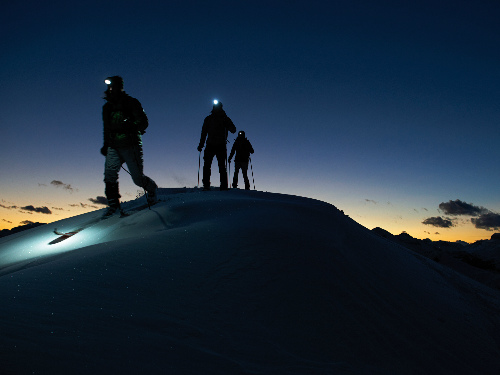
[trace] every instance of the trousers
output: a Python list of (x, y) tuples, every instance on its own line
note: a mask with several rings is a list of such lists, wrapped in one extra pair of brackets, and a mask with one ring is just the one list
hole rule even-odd
[(228, 185), (226, 167), (226, 148), (224, 144), (218, 145), (207, 144), (204, 153), (203, 180), (203, 184), (205, 188), (210, 188), (211, 170), (211, 166), (214, 156), (217, 158), (218, 165), (219, 169), (220, 179), (220, 189), (227, 189)]
[(245, 185), (245, 189), (248, 190), (250, 189), (250, 184), (247, 173), (248, 169), (248, 162), (241, 162), (235, 161), (235, 169), (233, 179), (233, 185), (232, 183), (233, 188), (236, 188), (238, 183), (238, 177), (240, 168), (241, 169), (244, 180)]
[(126, 164), (134, 183), (148, 192), (154, 192), (157, 188), (156, 183), (149, 177), (143, 174), (143, 155), (142, 146), (136, 145), (120, 148), (108, 148), (106, 157), (104, 173), (105, 193), (108, 201), (120, 199), (118, 184), (118, 174), (124, 162)]

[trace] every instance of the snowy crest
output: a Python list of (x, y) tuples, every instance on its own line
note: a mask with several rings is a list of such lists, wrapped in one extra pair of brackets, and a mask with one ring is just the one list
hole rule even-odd
[[(378, 236), (350, 219), (332, 205), (313, 199), (261, 192), (236, 190), (202, 192), (196, 189), (159, 189), (160, 203), (122, 218), (116, 217), (100, 221), (101, 210), (38, 227), (0, 239), (1, 353), (0, 373), (112, 373), (231, 374), (491, 374), (500, 372), (500, 292), (482, 285), (405, 248)], [(83, 229), (63, 240), (54, 243), (56, 227), (62, 233)], [(144, 203), (141, 199), (123, 204), (130, 211)]]

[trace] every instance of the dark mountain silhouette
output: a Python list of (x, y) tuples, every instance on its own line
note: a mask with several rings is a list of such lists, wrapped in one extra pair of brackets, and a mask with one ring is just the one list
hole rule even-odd
[(500, 233), (496, 233), (492, 235), (490, 240), (484, 240), (478, 241), (472, 244), (468, 244), (461, 242), (433, 241), (429, 239), (420, 240), (415, 238), (404, 232), (398, 235), (393, 235), (384, 229), (377, 227), (371, 231), (382, 237), (392, 241), (435, 261), (493, 288), (500, 289)]

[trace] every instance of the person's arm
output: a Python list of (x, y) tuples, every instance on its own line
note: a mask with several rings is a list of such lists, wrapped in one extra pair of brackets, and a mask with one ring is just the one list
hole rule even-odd
[(133, 99), (132, 110), (133, 121), (133, 125), (137, 131), (141, 132), (141, 134), (144, 134), (149, 124), (148, 123), (148, 119), (146, 114), (142, 107), (141, 103), (136, 99)]
[(237, 143), (237, 140), (236, 140), (233, 145), (231, 149), (231, 151), (228, 159), (229, 161), (230, 162), (235, 152)]
[(234, 124), (231, 119), (227, 116), (226, 117), (225, 122), (225, 126), (228, 131), (234, 134), (236, 132), (236, 128)]
[(251, 143), (249, 143), (251, 142), (247, 140), (249, 149), (249, 153), (252, 154), (254, 153), (254, 150)]
[(108, 110), (106, 106), (103, 106), (103, 110), (102, 114), (103, 120), (103, 146), (100, 151), (102, 155), (106, 156), (107, 154), (109, 135), (109, 117)]
[(203, 124), (200, 140), (200, 142), (197, 150), (201, 152), (205, 143), (205, 142), (207, 135), (207, 119), (205, 119)]

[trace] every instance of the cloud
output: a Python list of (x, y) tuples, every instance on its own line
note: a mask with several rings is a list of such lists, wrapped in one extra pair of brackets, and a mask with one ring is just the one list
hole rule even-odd
[(62, 187), (62, 188), (71, 192), (73, 192), (75, 189), (69, 184), (64, 184), (62, 181), (54, 180), (49, 184), (56, 186), (54, 187)]
[(372, 203), (376, 205), (378, 203), (376, 201), (368, 199), (365, 199), (365, 202), (370, 203)]
[(97, 206), (83, 203), (80, 203), (80, 206), (83, 208), (98, 208)]
[(107, 205), (108, 203), (107, 199), (103, 196), (98, 196), (95, 198), (89, 198), (88, 200), (96, 204)]
[(94, 205), (83, 203), (81, 202), (77, 204), (71, 204), (68, 206), (77, 208), (83, 208), (85, 209), (90, 207), (91, 208), (95, 208), (97, 209), (98, 207)]
[(439, 204), (439, 208), (447, 215), (452, 215), (456, 216), (461, 215), (478, 216), (489, 212), (490, 211), (483, 207), (474, 206), (473, 204), (466, 203), (458, 199), (454, 201), (444, 202)]
[[(439, 204), (439, 209), (447, 215), (458, 216), (475, 216), (469, 220), (477, 229), (494, 230), (500, 230), (500, 214), (495, 213), (484, 207), (475, 205), (457, 199), (454, 201), (443, 202)], [(422, 223), (427, 225), (431, 225), (436, 227), (449, 228), (457, 225), (458, 224), (465, 224), (469, 223), (468, 219), (454, 219), (438, 217), (431, 217), (424, 220)]]
[(25, 220), (20, 223), (20, 224), (25, 225), (30, 225), (35, 223), (29, 220)]
[(488, 212), (479, 216), (478, 218), (471, 218), (471, 222), (475, 225), (475, 227), (479, 229), (492, 230), (498, 230), (500, 227), (500, 214), (497, 214), (492, 212)]
[(29, 206), (21, 207), (19, 208), (22, 210), (34, 212), (46, 214), (52, 214), (52, 213), (48, 207), (35, 207), (31, 205), (27, 205)]
[(19, 207), (15, 206), (6, 206), (2, 204), (0, 204), (0, 207), (7, 209), (16, 209)]
[(421, 223), (427, 225), (431, 225), (435, 227), (445, 228), (449, 228), (454, 226), (452, 221), (451, 220), (447, 218), (437, 217), (431, 217), (426, 219)]
[(39, 213), (48, 214), (52, 214), (51, 210), (47, 207), (46, 206), (40, 207), (35, 207), (32, 205), (28, 205), (23, 207), (13, 206), (7, 206), (0, 204), (0, 207), (7, 209), (17, 209), (23, 211), (27, 211)]

